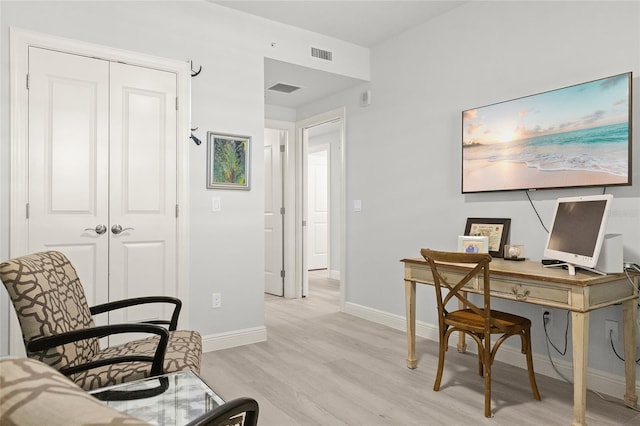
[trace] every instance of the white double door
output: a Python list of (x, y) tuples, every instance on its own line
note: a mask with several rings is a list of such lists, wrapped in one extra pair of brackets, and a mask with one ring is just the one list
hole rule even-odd
[[(177, 76), (173, 73), (39, 48), (29, 47), (28, 129), (28, 252), (59, 250), (68, 256), (78, 272), (90, 305), (131, 297), (154, 295), (177, 295), (177, 219), (176, 102)], [(150, 306), (130, 313), (126, 310), (111, 313), (108, 322), (149, 320), (164, 315), (163, 308)]]

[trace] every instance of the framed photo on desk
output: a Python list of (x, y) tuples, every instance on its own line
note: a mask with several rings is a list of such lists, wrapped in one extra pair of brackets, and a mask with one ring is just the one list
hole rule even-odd
[(508, 241), (511, 218), (467, 218), (464, 236), (484, 236), (488, 237), (489, 253), (492, 257), (500, 258), (504, 257), (504, 246)]

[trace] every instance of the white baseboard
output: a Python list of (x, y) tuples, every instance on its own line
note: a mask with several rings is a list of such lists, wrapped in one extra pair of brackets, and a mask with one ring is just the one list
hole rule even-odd
[[(587, 380), (590, 390), (622, 399), (625, 392), (625, 377), (590, 368), (587, 371)], [(347, 302), (343, 312), (402, 331), (406, 331), (406, 320), (404, 316), (397, 315), (356, 304)], [(496, 360), (522, 368), (526, 368), (524, 357), (518, 348), (502, 345), (496, 356)], [(562, 379), (555, 371), (547, 356), (534, 353), (535, 373), (558, 379)], [(438, 331), (437, 326), (416, 320), (416, 336), (417, 336), (438, 342)], [(565, 377), (572, 379), (572, 363), (564, 360), (553, 359), (556, 367)], [(476, 343), (469, 337), (467, 344), (469, 352), (477, 353), (475, 349)], [(640, 382), (636, 380), (636, 395), (640, 394)]]
[(202, 336), (202, 340), (203, 352), (208, 352), (235, 347), (250, 344), (266, 341), (267, 339), (267, 334), (266, 327), (262, 326), (229, 332), (210, 335)]
[(329, 278), (336, 280), (340, 280), (340, 271), (338, 270), (329, 270)]

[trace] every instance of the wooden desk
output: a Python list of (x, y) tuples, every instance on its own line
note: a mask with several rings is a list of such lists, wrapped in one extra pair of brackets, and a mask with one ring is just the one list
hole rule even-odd
[[(540, 262), (526, 261), (506, 261), (502, 259), (494, 259), (491, 263), (491, 295), (499, 298), (570, 310), (572, 318), (573, 367), (574, 389), (574, 426), (585, 426), (587, 361), (590, 311), (622, 302), (623, 316), (625, 370), (626, 391), (624, 396), (625, 404), (631, 407), (636, 407), (637, 397), (635, 392), (637, 323), (637, 273), (630, 281), (625, 274), (616, 274), (601, 276), (589, 273), (577, 272), (575, 276), (569, 276), (566, 270), (559, 268), (544, 268)], [(407, 366), (412, 369), (417, 367), (417, 360), (415, 354), (415, 321), (416, 283), (434, 285), (430, 268), (423, 258), (402, 259), (404, 266), (408, 354)], [(456, 282), (456, 275), (464, 276), (469, 267), (461, 264), (449, 264), (441, 269)], [(482, 281), (476, 278), (467, 284), (467, 292), (482, 294)], [(458, 351), (465, 351), (464, 335), (461, 335), (458, 342)]]

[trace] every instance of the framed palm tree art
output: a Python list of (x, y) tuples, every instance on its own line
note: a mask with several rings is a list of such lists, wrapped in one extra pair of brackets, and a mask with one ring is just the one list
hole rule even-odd
[(207, 189), (229, 189), (250, 190), (250, 153), (251, 137), (211, 132), (207, 132)]

